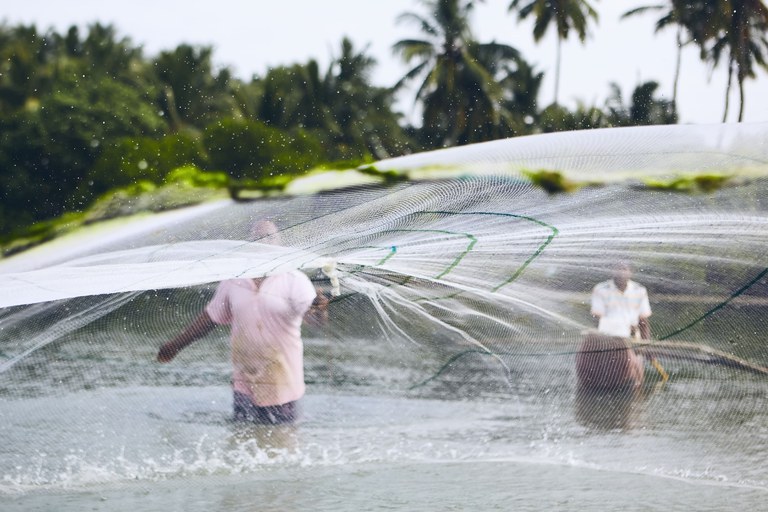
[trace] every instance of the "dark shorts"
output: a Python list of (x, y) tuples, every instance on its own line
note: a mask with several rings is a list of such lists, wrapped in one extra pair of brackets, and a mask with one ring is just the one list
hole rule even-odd
[(234, 419), (237, 421), (245, 421), (262, 424), (271, 425), (285, 424), (294, 422), (297, 418), (298, 412), (297, 402), (295, 401), (273, 406), (260, 406), (253, 404), (248, 396), (235, 390), (234, 395)]

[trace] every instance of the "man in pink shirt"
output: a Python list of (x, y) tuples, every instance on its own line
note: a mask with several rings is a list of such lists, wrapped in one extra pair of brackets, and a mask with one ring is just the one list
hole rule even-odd
[[(208, 305), (185, 330), (160, 348), (157, 358), (161, 363), (169, 362), (185, 347), (209, 333), (217, 325), (229, 325), (231, 329), (231, 344), (235, 419), (270, 424), (288, 423), (295, 420), (297, 413), (296, 402), (305, 392), (303, 365), (303, 344), (301, 338), (301, 323), (314, 302), (322, 308), (324, 296), (319, 296), (308, 277), (299, 270), (286, 273), (253, 279), (234, 279), (221, 282)], [(274, 224), (266, 220), (255, 224), (252, 233), (254, 238), (279, 244), (279, 235)]]

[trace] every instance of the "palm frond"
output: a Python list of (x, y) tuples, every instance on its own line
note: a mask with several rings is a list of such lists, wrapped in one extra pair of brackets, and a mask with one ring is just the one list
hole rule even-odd
[(427, 41), (410, 39), (399, 41), (392, 46), (393, 53), (400, 55), (406, 63), (411, 61), (414, 57), (431, 58), (436, 52), (434, 45)]
[(396, 19), (396, 24), (406, 23), (410, 23), (419, 27), (423, 33), (436, 37), (439, 37), (440, 33), (439, 29), (433, 25), (425, 18), (415, 13), (407, 12), (399, 15)]
[(424, 69), (429, 65), (429, 61), (424, 61), (410, 70), (399, 80), (395, 84), (392, 88), (394, 90), (398, 90), (408, 82), (419, 75), (423, 73)]
[(620, 16), (620, 19), (622, 19), (641, 14), (643, 14), (649, 11), (656, 10), (662, 10), (667, 6), (661, 5), (653, 5), (647, 6), (640, 7), (627, 11)]

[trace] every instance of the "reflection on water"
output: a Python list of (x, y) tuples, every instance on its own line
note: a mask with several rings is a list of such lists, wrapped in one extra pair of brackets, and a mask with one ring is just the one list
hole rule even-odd
[[(0, 422), (4, 427), (4, 443), (0, 443), (0, 494), (14, 496), (22, 511), (44, 493), (92, 492), (113, 496), (112, 506), (125, 496), (115, 486), (167, 487), (180, 503), (189, 504), (189, 493), (205, 487), (214, 501), (208, 509), (252, 510), (254, 493), (281, 511), (291, 506), (281, 498), (287, 493), (300, 493), (299, 509), (313, 508), (312, 492), (341, 511), (365, 508), (364, 500), (354, 506), (337, 503), (330, 488), (342, 481), (359, 486), (360, 499), (379, 492), (380, 474), (412, 491), (401, 495), (403, 509), (434, 496), (437, 487), (443, 497), (452, 495), (445, 483), (471, 465), (486, 476), (456, 478), (486, 496), (497, 496), (515, 485), (522, 491), (550, 492), (555, 486), (583, 489), (595, 496), (604, 481), (619, 479), (636, 498), (662, 485), (649, 480), (682, 479), (687, 486), (726, 485), (730, 491), (753, 489), (765, 496), (768, 480), (764, 460), (768, 445), (768, 381), (726, 368), (663, 361), (672, 378), (661, 391), (583, 393), (576, 388), (574, 344), (547, 355), (534, 343), (515, 345), (519, 353), (504, 356), (508, 372), (494, 358), (478, 353), (469, 354), (437, 374), (452, 354), (417, 353), (418, 348), (354, 339), (338, 344), (311, 338), (306, 339), (307, 396), (303, 399), (301, 420), (294, 426), (268, 426), (233, 422), (228, 351), (213, 340), (190, 348), (183, 365), (161, 366), (153, 362), (157, 341), (110, 331), (114, 343), (100, 353), (100, 361), (89, 357), (95, 348), (84, 336), (76, 343), (48, 348), (0, 378)], [(493, 478), (507, 470), (517, 472), (517, 481), (502, 483)], [(560, 469), (540, 472), (541, 481), (532, 476), (540, 465)], [(167, 508), (162, 495), (149, 508)], [(402, 467), (410, 468), (409, 480), (397, 476)], [(582, 509), (601, 510), (597, 498)], [(477, 504), (493, 505), (476, 492)], [(469, 503), (455, 490), (456, 503)], [(746, 504), (753, 502), (754, 493), (745, 493)], [(198, 493), (199, 504), (205, 503), (206, 494)], [(425, 386), (412, 387), (434, 375)], [(301, 473), (302, 483), (291, 479)]]
[(643, 389), (632, 386), (627, 386), (613, 390), (590, 389), (578, 386), (575, 401), (576, 420), (582, 425), (600, 430), (607, 430), (620, 429), (625, 430), (636, 428), (643, 400)]
[(262, 454), (268, 458), (274, 459), (278, 457), (284, 457), (296, 454), (299, 450), (299, 431), (295, 425), (263, 425), (239, 421), (232, 421), (231, 426), (231, 433), (229, 437), (228, 450), (233, 451), (243, 450), (250, 455), (256, 457)]
[[(214, 387), (169, 387), (113, 388), (56, 396), (0, 402), (0, 420), (5, 427), (5, 443), (0, 444), (0, 493), (12, 496), (20, 511), (39, 501), (56, 510), (85, 510), (86, 499), (71, 501), (73, 507), (55, 507), (44, 496), (53, 493), (110, 496), (110, 511), (127, 496), (150, 501), (148, 509), (167, 509), (168, 498), (190, 510), (218, 510), (223, 502), (232, 510), (263, 510), (252, 499), (266, 500), (277, 510), (285, 510), (295, 493), (299, 509), (313, 508), (313, 495), (330, 510), (361, 510), (371, 495), (385, 502), (393, 491), (402, 509), (438, 496), (470, 507), (459, 487), (472, 494), (476, 506), (502, 504), (492, 498), (516, 488), (527, 496), (567, 488), (587, 497), (581, 510), (604, 510), (603, 485), (620, 480), (627, 494), (647, 506), (644, 494), (665, 489), (667, 500), (686, 490), (690, 509), (706, 509), (713, 485), (726, 486), (715, 495), (741, 496), (747, 505), (767, 493), (768, 479), (763, 458), (768, 448), (768, 403), (765, 382), (736, 379), (707, 387), (701, 379), (676, 380), (663, 391), (644, 396), (628, 393), (576, 394), (571, 373), (547, 374), (551, 389), (563, 389), (554, 394), (530, 393), (491, 399), (463, 400), (322, 394), (314, 387), (302, 401), (303, 420), (294, 426), (264, 426), (231, 421), (231, 392), (226, 384)], [(335, 499), (339, 484), (363, 501), (343, 503)], [(556, 509), (570, 503), (567, 493), (550, 505)], [(737, 433), (754, 433), (747, 445)], [(168, 489), (170, 496), (142, 490)], [(521, 387), (540, 386), (530, 380), (520, 382)], [(516, 478), (498, 479), (512, 471)], [(398, 476), (406, 466), (409, 478)]]

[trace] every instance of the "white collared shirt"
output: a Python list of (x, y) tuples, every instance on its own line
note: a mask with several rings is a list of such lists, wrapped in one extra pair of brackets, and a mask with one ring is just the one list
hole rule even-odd
[(630, 337), (632, 328), (638, 326), (640, 319), (652, 316), (647, 291), (645, 287), (631, 280), (628, 281), (624, 292), (618, 289), (613, 279), (596, 284), (593, 290), (591, 302), (591, 310), (592, 314), (599, 317), (598, 331), (611, 336)]

